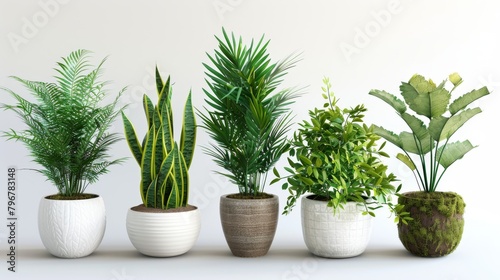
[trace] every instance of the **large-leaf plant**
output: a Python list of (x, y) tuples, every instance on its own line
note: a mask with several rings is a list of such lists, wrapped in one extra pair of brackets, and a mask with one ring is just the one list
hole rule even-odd
[[(459, 74), (453, 73), (437, 86), (431, 79), (426, 79), (420, 75), (416, 74), (407, 82), (401, 82), (400, 91), (404, 101), (383, 90), (372, 90), (368, 93), (379, 98), (391, 106), (406, 124), (410, 130), (396, 134), (380, 126), (375, 126), (375, 132), (401, 149), (403, 153), (398, 153), (397, 158), (412, 170), (416, 178), (419, 189), (425, 192), (434, 192), (446, 170), (454, 163), (475, 147), (468, 140), (462, 141), (450, 142), (450, 138), (470, 119), (482, 111), (479, 107), (467, 108), (471, 103), (480, 98), (489, 94), (487, 87), (475, 89), (451, 101), (452, 93), (463, 82)], [(445, 87), (449, 80), (453, 86), (450, 91)]]
[(192, 161), (195, 148), (196, 136), (196, 124), (190, 91), (185, 104), (181, 134), (179, 145), (174, 139), (173, 113), (171, 100), (173, 92), (169, 77), (163, 82), (157, 67), (156, 69), (157, 104), (155, 106), (147, 94), (143, 94), (143, 104), (148, 126), (147, 132), (140, 143), (135, 130), (129, 119), (122, 113), (126, 139), (134, 157), (141, 169), (140, 193), (144, 206), (150, 208), (169, 209), (187, 206), (189, 194), (189, 176), (188, 171)]
[(322, 108), (315, 108), (309, 111), (310, 120), (304, 120), (292, 137), (288, 160), (288, 166), (284, 168), (287, 174), (282, 177), (275, 167), (274, 172), (276, 178), (271, 183), (285, 180), (281, 188), (290, 192), (284, 212), (286, 215), (292, 210), (300, 196), (314, 194), (314, 199), (327, 201), (327, 205), (335, 212), (349, 202), (356, 202), (363, 206), (362, 214), (369, 214), (375, 217), (374, 210), (385, 205), (389, 206), (390, 210), (397, 213), (396, 220), (408, 213), (399, 213), (402, 208), (392, 204), (392, 198), (399, 191), (399, 187), (392, 185), (398, 180), (394, 174), (387, 171), (388, 167), (382, 163), (381, 157), (388, 157), (386, 153), (382, 151), (385, 142), (378, 146), (378, 141), (381, 137), (375, 134), (372, 127), (367, 126), (363, 120), (366, 107), (362, 104), (349, 109), (343, 109), (336, 105), (338, 101), (331, 89), (330, 79), (324, 78), (323, 96), (326, 100)]
[(110, 160), (109, 151), (112, 145), (120, 139), (119, 134), (109, 132), (109, 128), (121, 111), (116, 105), (123, 89), (112, 102), (106, 105), (101, 104), (108, 95), (106, 88), (106, 82), (99, 79), (102, 72), (102, 66), (106, 59), (102, 60), (95, 68), (89, 62), (90, 50), (75, 50), (57, 64), (55, 82), (32, 81), (13, 76), (13, 78), (24, 86), (33, 98), (25, 97), (9, 89), (5, 89), (15, 100), (16, 104), (2, 104), (4, 109), (15, 112), (27, 127), (22, 130), (12, 128), (3, 135), (10, 139), (23, 142), (29, 150), (34, 161), (43, 167), (34, 170), (42, 174), (58, 188), (58, 196), (53, 198), (65, 199), (87, 197), (84, 193), (88, 185), (96, 182), (100, 175), (107, 173), (109, 166), (120, 163), (122, 159)]
[(213, 158), (216, 163), (227, 171), (222, 174), (230, 179), (239, 189), (239, 194), (245, 197), (252, 197), (261, 196), (264, 190), (268, 171), (289, 148), (286, 138), (286, 134), (291, 125), (289, 107), (296, 95), (296, 91), (292, 89), (278, 89), (287, 70), (295, 65), (296, 56), (289, 57), (279, 62), (274, 62), (270, 59), (267, 49), (269, 41), (264, 40), (264, 36), (257, 42), (252, 41), (248, 46), (244, 44), (241, 37), (237, 40), (233, 34), (228, 35), (223, 28), (223, 38), (217, 38), (219, 46), (214, 55), (208, 55), (211, 64), (204, 63), (207, 79), (208, 88), (204, 89), (206, 102), (208, 106), (200, 115), (203, 122), (203, 126), (214, 141), (203, 150)]

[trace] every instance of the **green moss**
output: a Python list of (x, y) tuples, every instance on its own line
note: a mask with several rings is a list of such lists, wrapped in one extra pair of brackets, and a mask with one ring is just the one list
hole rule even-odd
[(409, 212), (413, 220), (408, 222), (408, 226), (401, 222), (398, 224), (399, 234), (399, 238), (407, 250), (416, 255), (426, 257), (437, 257), (446, 255), (454, 251), (460, 242), (463, 231), (464, 223), (463, 216), (465, 208), (465, 204), (461, 196), (455, 193), (449, 192), (435, 192), (431, 193), (421, 192), (412, 192), (403, 194), (398, 198), (398, 203), (404, 205), (404, 211)]

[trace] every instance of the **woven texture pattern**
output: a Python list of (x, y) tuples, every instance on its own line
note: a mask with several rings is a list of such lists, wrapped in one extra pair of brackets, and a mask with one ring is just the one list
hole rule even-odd
[(136, 211), (129, 209), (126, 220), (126, 227), (129, 238), (134, 247), (142, 254), (155, 257), (166, 257), (177, 256), (185, 253), (193, 247), (199, 235), (201, 224), (201, 217), (198, 209), (182, 212), (160, 213), (149, 213)]
[(303, 197), (302, 200), (301, 211), (303, 235), (306, 245), (310, 252), (318, 256), (330, 258), (342, 258), (353, 257), (361, 254), (365, 251), (371, 235), (372, 223), (372, 217), (369, 215), (361, 215), (362, 208), (351, 201), (341, 209), (340, 208), (334, 216), (332, 208), (327, 207), (327, 202), (313, 200)]
[(104, 202), (101, 196), (95, 198), (80, 200), (54, 200), (42, 198), (39, 206), (38, 225), (40, 236), (43, 243), (46, 248), (52, 255), (62, 258), (78, 258), (87, 256), (94, 252), (100, 244), (104, 235), (106, 223)]
[(274, 194), (272, 198), (262, 199), (236, 199), (228, 198), (228, 195), (222, 195), (220, 202), (220, 212), (221, 222), (225, 238), (231, 251), (234, 256), (243, 257), (257, 257), (266, 255), (272, 244), (277, 227), (279, 211), (279, 198)]

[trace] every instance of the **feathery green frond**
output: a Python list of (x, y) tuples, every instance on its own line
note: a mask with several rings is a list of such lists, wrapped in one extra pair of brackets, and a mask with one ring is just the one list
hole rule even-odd
[(16, 104), (1, 106), (6, 109), (14, 112), (20, 117), (27, 127), (23, 130), (12, 130), (4, 134), (7, 138), (23, 142), (29, 150), (34, 161), (43, 168), (34, 169), (42, 174), (57, 187), (59, 194), (66, 196), (74, 196), (83, 193), (88, 185), (96, 182), (100, 176), (108, 172), (108, 168), (112, 165), (119, 164), (124, 159), (110, 160), (109, 149), (121, 138), (115, 133), (109, 133), (108, 130), (121, 111), (117, 106), (118, 100), (124, 89), (120, 91), (112, 103), (105, 105), (101, 104), (108, 95), (105, 89), (106, 82), (99, 81), (105, 58), (93, 70), (89, 60), (90, 52), (86, 50), (78, 50), (71, 53), (60, 61), (55, 69), (58, 74), (55, 78), (56, 82), (43, 82), (31, 81), (16, 77), (12, 77), (24, 86), (35, 100), (24, 98), (10, 90), (5, 90), (16, 99)]
[(204, 149), (205, 153), (213, 157), (214, 162), (226, 171), (222, 174), (227, 177), (239, 187), (239, 193), (247, 195), (257, 195), (263, 191), (267, 172), (289, 148), (286, 138), (286, 134), (291, 126), (289, 107), (298, 95), (297, 89), (278, 89), (284, 77), (289, 69), (295, 66), (298, 59), (297, 55), (290, 56), (281, 61), (273, 62), (267, 50), (270, 41), (262, 37), (257, 41), (252, 40), (249, 44), (244, 44), (242, 38), (228, 33), (222, 28), (222, 37), (215, 37), (219, 45), (213, 54), (207, 54), (210, 63), (204, 63), (207, 86), (204, 90), (207, 107), (204, 112), (198, 112), (204, 127), (214, 142)]

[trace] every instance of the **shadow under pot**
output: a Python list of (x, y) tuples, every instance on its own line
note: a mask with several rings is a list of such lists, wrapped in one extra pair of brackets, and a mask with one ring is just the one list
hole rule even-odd
[(361, 215), (364, 209), (362, 205), (354, 202), (347, 202), (343, 209), (338, 208), (334, 214), (332, 207), (327, 207), (328, 201), (320, 198), (315, 195), (303, 196), (301, 200), (301, 215), (303, 235), (304, 241), (309, 251), (314, 255), (327, 258), (346, 258), (358, 256), (365, 251), (370, 239), (372, 231), (372, 217), (369, 215)]
[(463, 213), (464, 215), (465, 204), (462, 197), (456, 193), (452, 192), (426, 192), (418, 191), (404, 193), (399, 196), (398, 203), (405, 206), (403, 211), (408, 212), (413, 220), (409, 221), (407, 225), (401, 222), (398, 223), (398, 230), (399, 238), (406, 249), (411, 253), (417, 256), (426, 257), (438, 257), (447, 255), (454, 251), (460, 243), (464, 226)]
[(130, 240), (134, 247), (142, 254), (153, 257), (171, 257), (184, 254), (192, 248), (198, 239), (201, 226), (201, 219), (199, 209), (195, 206), (190, 205), (182, 207), (165, 210), (156, 208), (147, 208), (142, 204), (129, 209), (127, 214), (126, 223), (127, 232)]
[(225, 238), (230, 249), (233, 255), (239, 257), (258, 257), (266, 255), (269, 250), (274, 238), (278, 222), (279, 206), (279, 200), (277, 195), (271, 194), (263, 194), (264, 197), (248, 198), (240, 198), (240, 194), (229, 194), (221, 196), (220, 202), (220, 214), (221, 222)]
[(66, 200), (54, 199), (55, 195), (48, 196), (41, 199), (38, 216), (38, 226), (41, 239), (43, 244), (50, 254), (62, 258), (78, 258), (87, 256), (94, 252), (100, 244), (104, 235), (106, 225), (105, 208), (103, 198), (94, 194), (83, 194), (89, 198), (83, 199), (76, 199)]

